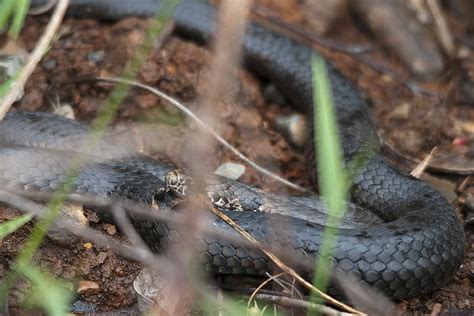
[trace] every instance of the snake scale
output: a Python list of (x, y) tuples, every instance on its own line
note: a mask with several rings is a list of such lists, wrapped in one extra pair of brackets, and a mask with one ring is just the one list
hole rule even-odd
[[(353, 180), (351, 192), (352, 202), (342, 220), (338, 239), (334, 246), (333, 260), (339, 270), (353, 275), (396, 299), (416, 296), (433, 291), (447, 282), (459, 268), (464, 254), (464, 233), (460, 223), (448, 201), (428, 185), (391, 167), (379, 153), (379, 145), (366, 103), (348, 81), (330, 64), (329, 71), (344, 155), (347, 163), (360, 149), (371, 154), (367, 163)], [(324, 204), (317, 196), (287, 196), (268, 193), (243, 183), (214, 176), (206, 179), (206, 189), (212, 203), (264, 244), (281, 249), (300, 262), (296, 267), (306, 276), (311, 276), (313, 263), (320, 248), (326, 215)], [(51, 114), (31, 112), (10, 112), (0, 124), (0, 184), (2, 188), (50, 192), (57, 188), (72, 157), (88, 132), (88, 126)], [(138, 154), (123, 152), (104, 140), (95, 153), (96, 162), (90, 161), (82, 168), (74, 183), (73, 193), (122, 198), (149, 203), (155, 198), (156, 188), (163, 186), (172, 167)], [(260, 76), (270, 79), (292, 103), (310, 115), (312, 110), (311, 49), (282, 35), (273, 32), (255, 23), (248, 26), (243, 44), (244, 64)], [(261, 252), (221, 238), (205, 236), (194, 242), (199, 259), (209, 273), (262, 276), (273, 267), (270, 262)], [(208, 43), (214, 33), (216, 9), (201, 0), (184, 0), (173, 14), (178, 34), (203, 43)], [(131, 15), (150, 16), (158, 9), (160, 1), (71, 0), (70, 15), (114, 20)], [(134, 221), (134, 225), (147, 243), (155, 249), (172, 235), (168, 226), (158, 222)], [(216, 218), (213, 224), (229, 231), (230, 235), (237, 235), (227, 224)]]

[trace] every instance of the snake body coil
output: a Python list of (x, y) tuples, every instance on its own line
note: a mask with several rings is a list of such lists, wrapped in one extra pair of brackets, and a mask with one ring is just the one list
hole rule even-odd
[[(330, 65), (329, 71), (341, 134), (344, 156), (348, 160), (359, 150), (373, 153), (367, 164), (353, 181), (352, 198), (355, 205), (349, 205), (348, 214), (344, 216), (334, 251), (335, 264), (340, 270), (350, 273), (394, 298), (404, 298), (423, 294), (438, 288), (452, 277), (461, 264), (464, 252), (464, 235), (462, 227), (446, 199), (426, 184), (391, 167), (378, 152), (379, 148), (366, 103), (341, 74)], [(207, 193), (213, 202), (256, 238), (264, 244), (282, 249), (301, 263), (300, 271), (308, 274), (320, 248), (326, 212), (318, 197), (289, 197), (267, 193), (246, 184), (211, 176), (207, 181)], [(76, 122), (45, 113), (11, 112), (0, 125), (0, 184), (3, 188), (50, 192), (57, 188), (72, 157), (87, 133), (88, 128)], [(259, 74), (272, 80), (292, 103), (311, 114), (312, 104), (311, 49), (255, 24), (250, 24), (243, 46), (245, 63)], [(166, 175), (171, 169), (161, 163), (139, 155), (122, 152), (104, 141), (94, 156), (102, 158), (96, 162), (91, 161), (81, 170), (72, 192), (97, 196), (116, 196), (150, 203), (157, 187), (163, 186)], [(259, 252), (231, 242), (212, 237), (205, 237), (196, 241), (196, 249), (203, 264), (212, 273), (264, 276), (271, 266), (268, 259)], [(174, 18), (179, 33), (206, 43), (214, 32), (215, 8), (200, 0), (185, 1), (175, 11)], [(72, 0), (71, 14), (113, 19), (131, 15), (152, 15), (159, 6), (159, 1), (98, 1)], [(142, 237), (153, 247), (170, 236), (168, 227), (160, 223), (138, 221), (134, 223)], [(214, 224), (235, 234), (233, 230), (217, 218)], [(298, 218), (293, 215), (297, 212), (303, 215)]]

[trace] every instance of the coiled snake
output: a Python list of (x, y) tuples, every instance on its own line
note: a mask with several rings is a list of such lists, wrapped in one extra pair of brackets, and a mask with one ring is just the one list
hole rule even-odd
[[(347, 161), (359, 150), (374, 153), (353, 182), (352, 202), (342, 222), (339, 237), (334, 247), (334, 262), (340, 270), (350, 273), (394, 298), (404, 298), (427, 293), (439, 287), (452, 277), (461, 264), (464, 252), (464, 233), (460, 223), (446, 199), (426, 184), (391, 167), (379, 153), (379, 145), (365, 102), (350, 84), (337, 70), (330, 66), (329, 71), (345, 157)], [(207, 193), (213, 203), (264, 244), (277, 246), (291, 253), (301, 262), (312, 264), (320, 248), (325, 217), (324, 206), (317, 196), (301, 197), (274, 195), (242, 183), (218, 177), (209, 177), (206, 181)], [(52, 191), (57, 188), (72, 157), (87, 133), (88, 128), (82, 124), (50, 114), (29, 112), (10, 112), (0, 124), (0, 184), (3, 188), (39, 191)], [(312, 87), (310, 61), (312, 52), (310, 48), (253, 23), (248, 27), (243, 46), (246, 65), (260, 75), (270, 79), (292, 103), (310, 114), (312, 106)], [(104, 141), (96, 156), (102, 158), (95, 163), (89, 160), (75, 181), (73, 193), (118, 197), (150, 203), (159, 187), (163, 187), (171, 168), (147, 157), (123, 152)], [(196, 250), (203, 265), (210, 273), (264, 276), (270, 267), (268, 259), (259, 252), (228, 241), (206, 236), (196, 242)], [(215, 9), (203, 1), (191, 0), (182, 2), (173, 15), (178, 32), (201, 42), (208, 42), (215, 26)], [(72, 0), (70, 14), (85, 15), (107, 19), (116, 19), (130, 15), (152, 15), (159, 6), (159, 1), (114, 1)], [(167, 227), (161, 223), (135, 222), (137, 229), (146, 242), (153, 247), (169, 236)], [(235, 234), (225, 223), (216, 218), (215, 224)], [(302, 264), (303, 273), (311, 274), (306, 265)], [(297, 212), (300, 218), (293, 216)]]

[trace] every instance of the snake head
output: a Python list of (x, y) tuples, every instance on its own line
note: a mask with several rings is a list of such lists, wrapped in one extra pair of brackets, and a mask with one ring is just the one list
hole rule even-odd
[(171, 191), (173, 192), (180, 197), (186, 196), (186, 192), (188, 188), (188, 183), (193, 180), (192, 179), (191, 177), (187, 176), (183, 170), (181, 169), (175, 169), (175, 170), (168, 172), (165, 178), (166, 187), (167, 191)]

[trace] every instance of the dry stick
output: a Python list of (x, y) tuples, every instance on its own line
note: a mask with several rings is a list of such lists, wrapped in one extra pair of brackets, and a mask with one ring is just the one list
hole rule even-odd
[(281, 296), (260, 293), (256, 295), (256, 298), (269, 302), (283, 306), (290, 307), (302, 308), (314, 310), (326, 315), (341, 315), (339, 316), (348, 315), (352, 315), (354, 314), (340, 312), (330, 307), (323, 305), (312, 303), (304, 300)]
[(235, 154), (239, 158), (250, 165), (253, 168), (259, 172), (280, 182), (292, 188), (302, 192), (308, 192), (306, 189), (285, 179), (258, 165), (241, 153), (216, 132), (209, 127), (198, 117), (196, 115), (175, 99), (155, 88), (135, 81), (116, 78), (102, 77), (93, 77), (94, 80), (105, 82), (118, 83), (124, 83), (150, 92), (160, 97), (175, 106), (187, 115), (189, 116), (199, 125), (214, 136), (223, 146)]
[(58, 1), (59, 0), (48, 0), (47, 2), (42, 5), (38, 6), (39, 7), (30, 8), (28, 12), (28, 15), (34, 16), (37, 15), (41, 15), (49, 11), (54, 7), (55, 7)]
[(304, 40), (313, 44), (315, 44), (331, 50), (341, 52), (347, 54), (361, 54), (372, 51), (374, 46), (369, 43), (355, 44), (344, 44), (341, 42), (336, 41), (313, 32), (309, 31), (297, 24), (287, 22), (280, 17), (273, 14), (263, 7), (256, 5), (252, 11), (252, 15), (255, 19), (255, 20), (263, 25), (276, 30), (277, 32), (287, 34), (290, 38), (299, 37), (295, 40)]
[(435, 22), (436, 27), (438, 31), (437, 33), (440, 41), (444, 49), (447, 54), (451, 58), (455, 56), (455, 47), (452, 35), (447, 25), (446, 20), (443, 15), (438, 0), (426, 0), (428, 6)]
[(286, 272), (282, 272), (276, 275), (272, 276), (271, 276), (266, 280), (259, 285), (253, 292), (249, 298), (247, 305), (248, 309), (249, 308), (252, 301), (258, 292), (268, 283), (282, 276), (287, 274)]
[[(289, 284), (291, 283), (277, 278), (273, 278), (272, 280), (281, 287), (283, 292), (286, 291), (293, 291), (294, 289), (294, 278), (292, 278), (293, 282), (293, 284)], [(266, 275), (270, 278), (272, 278), (272, 275), (267, 272)], [(302, 298), (302, 294), (299, 291), (297, 292)], [(291, 295), (293, 295), (293, 292), (291, 292)]]
[(3, 101), (0, 105), (0, 121), (3, 119), (16, 99), (20, 90), (21, 90), (48, 48), (52, 41), (54, 36), (60, 25), (69, 3), (69, 0), (58, 0), (58, 3), (54, 12), (44, 32), (33, 51), (30, 55), (27, 62), (14, 82), (13, 86), (9, 89), (8, 93), (4, 96)]
[[(283, 293), (287, 293), (287, 292), (284, 291), (290, 291), (291, 289), (291, 293), (288, 293), (292, 298), (293, 297), (295, 293), (301, 298), (299, 299), (304, 299), (304, 296), (295, 286), (296, 279), (292, 278), (292, 282), (287, 281), (277, 278), (273, 279), (273, 281), (281, 287), (282, 287), (282, 291)], [(270, 273), (266, 272), (267, 277), (271, 278), (272, 276)]]
[(127, 237), (130, 242), (140, 248), (149, 250), (151, 252), (149, 248), (140, 236), (136, 230), (133, 226), (128, 217), (123, 206), (118, 203), (114, 203), (112, 206), (112, 215), (114, 219), (123, 232)]
[(355, 309), (333, 298), (315, 287), (309, 282), (299, 275), (295, 270), (288, 266), (277, 257), (271, 252), (266, 249), (252, 236), (246, 231), (242, 228), (233, 220), (225, 214), (221, 212), (208, 202), (208, 206), (211, 211), (217, 216), (223, 220), (236, 230), (242, 236), (263, 253), (276, 265), (283, 271), (291, 275), (308, 289), (315, 292), (322, 298), (328, 302), (348, 312), (359, 315), (367, 315), (362, 312)]
[(423, 173), (428, 166), (433, 156), (436, 152), (437, 151), (437, 147), (434, 147), (428, 155), (411, 171), (410, 174), (411, 175), (416, 178), (419, 178)]
[[(281, 287), (282, 287), (282, 292), (286, 294), (287, 292), (290, 297), (294, 297), (295, 293), (301, 298), (299, 299), (304, 299), (304, 296), (295, 286), (296, 279), (294, 278), (290, 279), (292, 280), (291, 284), (289, 281), (287, 281), (277, 278), (273, 278), (272, 280)], [(266, 275), (270, 278), (272, 278), (272, 275), (266, 271)], [(288, 291), (291, 290), (289, 294)], [(260, 290), (263, 291), (263, 289)]]

